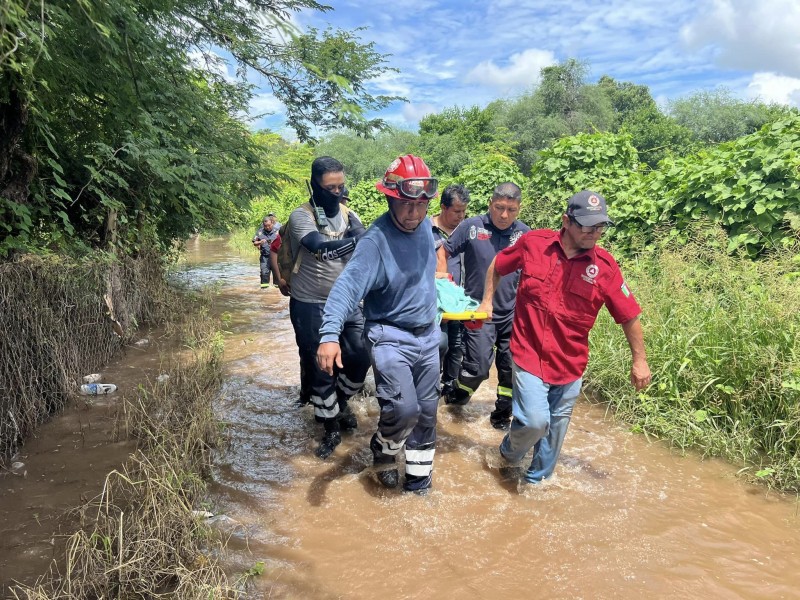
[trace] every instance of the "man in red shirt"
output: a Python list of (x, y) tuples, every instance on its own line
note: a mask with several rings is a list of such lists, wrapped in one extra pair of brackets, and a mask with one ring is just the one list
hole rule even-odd
[(639, 317), (641, 309), (628, 288), (614, 258), (596, 244), (606, 228), (613, 225), (607, 214), (606, 201), (600, 194), (585, 190), (570, 197), (560, 232), (541, 228), (524, 234), (516, 244), (501, 251), (489, 266), (482, 305), (477, 310), (491, 314), (494, 290), (502, 275), (521, 270), (510, 345), (513, 362), (512, 423), (499, 448), (504, 464), (511, 465), (520, 462), (531, 448), (535, 447), (533, 460), (525, 475), (526, 482), (537, 483), (552, 475), (558, 459), (574, 405), (580, 392), (583, 374), (589, 358), (588, 335), (602, 306), (606, 306), (617, 323), (621, 325), (632, 352), (631, 384), (639, 391), (650, 384), (651, 374), (647, 362)]

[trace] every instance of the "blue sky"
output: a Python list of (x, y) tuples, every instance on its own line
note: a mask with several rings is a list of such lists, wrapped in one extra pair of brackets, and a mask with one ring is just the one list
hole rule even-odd
[[(379, 114), (393, 126), (415, 130), (421, 117), (450, 106), (484, 106), (493, 99), (516, 96), (537, 86), (540, 68), (572, 58), (588, 61), (590, 83), (606, 73), (618, 80), (647, 85), (660, 104), (696, 91), (726, 86), (735, 96), (800, 106), (800, 0), (574, 0), (566, 2), (539, 0), (434, 1), (328, 0), (333, 10), (327, 13), (304, 11), (292, 17), (297, 28), (333, 26), (344, 29), (367, 28), (358, 34), (363, 42), (374, 42), (376, 51), (389, 56), (389, 63), (401, 72), (388, 74), (370, 84), (371, 92), (403, 96), (410, 102), (397, 102)], [(280, 105), (267, 89), (261, 89), (252, 104), (253, 112), (270, 111), (275, 114), (252, 124), (254, 128), (267, 127), (284, 133)]]

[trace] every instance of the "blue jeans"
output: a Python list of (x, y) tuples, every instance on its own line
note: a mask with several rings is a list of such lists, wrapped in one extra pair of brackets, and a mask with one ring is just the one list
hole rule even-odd
[(568, 427), (572, 411), (581, 389), (582, 379), (559, 385), (546, 383), (539, 378), (513, 363), (513, 380), (512, 407), (513, 419), (510, 429), (500, 445), (501, 454), (511, 462), (519, 462), (531, 448), (535, 448), (533, 460), (525, 475), (527, 482), (536, 483), (551, 476), (554, 471)]

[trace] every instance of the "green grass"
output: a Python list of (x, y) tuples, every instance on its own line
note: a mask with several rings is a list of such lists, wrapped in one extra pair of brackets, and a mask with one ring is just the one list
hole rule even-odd
[(638, 395), (629, 384), (630, 354), (623, 334), (604, 310), (590, 338), (591, 357), (587, 373), (587, 391), (596, 398), (610, 402), (619, 418), (631, 424), (634, 430), (666, 439), (681, 449), (695, 448), (707, 455), (723, 457), (743, 467), (743, 472), (781, 490), (800, 492), (800, 275), (797, 257), (787, 253), (755, 261), (726, 254), (723, 236), (707, 229), (692, 243), (678, 247), (665, 246), (635, 260), (621, 261), (623, 271), (643, 309), (642, 320), (653, 384)]
[(259, 250), (252, 245), (252, 241), (255, 228), (253, 229), (240, 229), (232, 231), (227, 243), (227, 246), (242, 256), (254, 260), (257, 264), (259, 255)]

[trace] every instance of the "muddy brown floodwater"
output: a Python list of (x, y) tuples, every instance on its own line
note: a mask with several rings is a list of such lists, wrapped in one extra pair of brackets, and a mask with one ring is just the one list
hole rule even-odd
[(151, 382), (169, 367), (169, 353), (174, 349), (174, 340), (167, 338), (162, 330), (139, 331), (138, 345), (132, 344), (124, 348), (120, 357), (107, 366), (97, 365), (104, 381), (118, 386), (117, 393), (107, 396), (92, 396), (78, 397), (59, 415), (41, 426), (33, 437), (28, 440), (11, 462), (24, 465), (16, 469), (0, 469), (0, 592), (2, 598), (11, 597), (7, 589), (14, 581), (30, 585), (45, 572), (54, 556), (63, 556), (66, 539), (59, 531), (74, 532), (76, 520), (69, 510), (100, 494), (106, 474), (120, 467), (134, 447), (133, 443), (116, 441), (117, 436), (114, 431), (115, 415), (123, 397), (136, 398), (138, 385)]
[(368, 469), (372, 458), (367, 445), (377, 423), (378, 405), (371, 395), (352, 403), (360, 425), (325, 462), (311, 454), (320, 434), (309, 407), (297, 408), (299, 372), (287, 301), (276, 289), (259, 290), (257, 261), (252, 256), (240, 257), (220, 240), (194, 240), (188, 244), (186, 279), (199, 284), (214, 282), (220, 284), (219, 309), (230, 314), (225, 354), (227, 376), (217, 413), (228, 425), (231, 446), (216, 462), (210, 500), (230, 541), (225, 567), (232, 577), (263, 564), (263, 573), (250, 578), (248, 586), (252, 598), (354, 599), (481, 598), (636, 598), (800, 598), (800, 518), (797, 501), (737, 480), (735, 468), (723, 462), (675, 454), (664, 445), (631, 433), (608, 418), (603, 406), (578, 403), (555, 477), (542, 486), (520, 488), (486, 466), (485, 451), (499, 443), (503, 435), (488, 425), (495, 383), (485, 384), (470, 404), (459, 411), (440, 405), (433, 491), (426, 498), (382, 488)]

